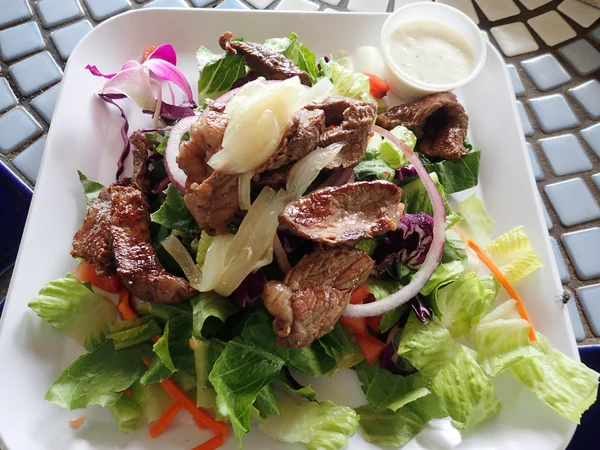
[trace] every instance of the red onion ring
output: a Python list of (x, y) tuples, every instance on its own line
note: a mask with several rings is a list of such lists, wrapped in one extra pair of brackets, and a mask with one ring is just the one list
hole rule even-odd
[(424, 262), (421, 267), (413, 277), (409, 284), (393, 294), (381, 300), (365, 304), (348, 304), (342, 315), (348, 317), (365, 317), (376, 316), (392, 310), (409, 301), (418, 294), (430, 278), (439, 264), (443, 253), (445, 240), (445, 223), (446, 219), (444, 202), (434, 182), (420, 160), (417, 154), (403, 142), (388, 131), (374, 124), (372, 130), (376, 132), (393, 143), (400, 148), (415, 168), (429, 196), (433, 209), (434, 226), (433, 231), (433, 240)]
[(181, 140), (184, 134), (189, 131), (193, 123), (195, 123), (199, 116), (191, 116), (180, 120), (171, 130), (168, 139), (164, 155), (164, 164), (168, 177), (171, 182), (180, 192), (184, 193), (187, 175), (179, 166), (177, 162), (177, 158), (179, 154)]

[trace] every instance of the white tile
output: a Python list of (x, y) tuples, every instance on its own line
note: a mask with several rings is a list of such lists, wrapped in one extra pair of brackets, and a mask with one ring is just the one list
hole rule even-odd
[(319, 8), (318, 4), (308, 0), (282, 0), (278, 6), (274, 9), (281, 11), (318, 11)]
[(520, 0), (518, 1), (529, 10), (533, 10), (539, 8), (539, 7), (551, 2), (553, 0)]
[(538, 50), (539, 46), (535, 41), (532, 35), (523, 23), (516, 22), (509, 24), (491, 28), (490, 31), (505, 55), (510, 57), (527, 53)]
[(594, 7), (576, 0), (564, 0), (558, 7), (559, 11), (583, 27), (587, 28), (591, 26), (594, 22), (600, 18), (600, 9)]
[(404, 6), (409, 4), (416, 3), (432, 1), (433, 0), (395, 0), (394, 3), (394, 11)]
[(520, 10), (513, 0), (475, 0), (475, 1), (489, 20), (495, 21), (520, 14)]
[[(342, 0), (321, 0), (325, 3), (333, 6), (337, 6), (340, 2)], [(325, 9), (328, 10), (330, 9)]]
[(550, 11), (528, 20), (527, 22), (545, 43), (549, 46), (554, 46), (576, 36), (575, 30), (555, 11)]
[[(253, 6), (258, 9), (263, 9), (270, 5), (275, 0), (246, 0), (247, 2)], [(341, 0), (338, 0), (338, 4), (339, 2)]]
[(389, 0), (349, 0), (348, 6), (348, 10), (354, 12), (386, 12)]
[(479, 24), (479, 19), (473, 4), (472, 0), (437, 0), (441, 3), (446, 4), (452, 6), (461, 11), (471, 18), (476, 24)]

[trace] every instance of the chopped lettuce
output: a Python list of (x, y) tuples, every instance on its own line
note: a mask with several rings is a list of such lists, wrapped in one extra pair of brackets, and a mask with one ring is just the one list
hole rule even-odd
[(169, 351), (169, 322), (167, 322), (163, 334), (152, 347), (155, 356), (150, 363), (147, 371), (141, 378), (141, 383), (145, 385), (162, 381), (170, 376), (177, 371)]
[[(329, 348), (329, 352), (325, 349), (325, 345), (321, 345), (321, 341), (316, 341), (311, 346), (298, 349), (290, 349), (287, 354), (288, 360), (287, 365), (303, 373), (312, 377), (318, 377), (335, 370), (337, 363), (333, 355), (335, 349)], [(343, 352), (339, 354), (343, 359)]]
[(221, 95), (229, 91), (235, 82), (240, 78), (246, 74), (246, 69), (242, 55), (235, 55), (227, 52), (222, 55), (215, 54), (202, 45), (197, 51), (196, 58), (199, 71), (198, 90), (198, 99), (200, 104), (207, 98), (215, 99)]
[(178, 230), (185, 233), (192, 234), (196, 234), (200, 232), (198, 225), (186, 206), (184, 200), (183, 196), (171, 183), (167, 190), (167, 198), (157, 211), (151, 214), (151, 221), (170, 229)]
[(206, 255), (209, 248), (213, 241), (214, 237), (210, 235), (204, 231), (202, 231), (198, 243), (197, 247), (196, 262), (198, 269), (202, 271), (206, 259)]
[(141, 377), (145, 370), (145, 366), (141, 358), (149, 356), (149, 346), (141, 344), (116, 351), (111, 341), (106, 340), (90, 352), (80, 357), (68, 367), (62, 373), (55, 381), (46, 394), (45, 399), (61, 407), (69, 409), (78, 409), (93, 405), (105, 406), (115, 404), (119, 399), (122, 392), (129, 388)]
[(377, 246), (377, 242), (375, 239), (371, 239), (365, 238), (366, 239), (361, 239), (354, 247), (360, 250), (361, 250), (369, 256), (372, 256)]
[(203, 338), (202, 332), (205, 322), (212, 317), (224, 323), (227, 318), (239, 310), (238, 305), (227, 297), (223, 297), (212, 291), (207, 292), (201, 292), (191, 299), (191, 303), (193, 311), (193, 325), (194, 337)]
[(110, 413), (117, 424), (121, 432), (126, 433), (136, 430), (158, 419), (170, 404), (172, 400), (159, 384), (145, 386), (136, 381), (129, 389), (130, 397), (122, 392), (117, 401), (113, 404), (108, 406)]
[(277, 416), (271, 416), (259, 423), (259, 429), (264, 433), (280, 442), (289, 443), (304, 443), (308, 450), (340, 450), (345, 446), (348, 440), (355, 432), (358, 426), (359, 418), (355, 411), (345, 406), (338, 406), (330, 401), (324, 401), (320, 403), (304, 401), (297, 404), (289, 398), (282, 398), (281, 403), (281, 414)]
[(492, 233), (495, 226), (494, 222), (489, 216), (481, 199), (476, 194), (472, 194), (471, 196), (459, 203), (456, 208), (456, 213), (461, 216), (464, 220), (459, 223), (459, 227), (469, 236), (478, 242), (483, 243), (488, 241)]
[(273, 386), (273, 384), (269, 384), (261, 389), (258, 394), (253, 406), (257, 409), (259, 413), (261, 418), (263, 419), (269, 416), (278, 415), (281, 413), (280, 407)]
[(426, 169), (430, 172), (434, 172), (438, 175), (440, 183), (443, 185), (446, 193), (450, 194), (462, 191), (473, 187), (478, 184), (478, 178), (480, 159), (480, 151), (474, 151), (467, 154), (461, 158), (456, 160), (444, 160), (440, 162), (425, 164)]
[(457, 260), (446, 263), (443, 262), (438, 265), (430, 278), (421, 290), (421, 294), (426, 295), (430, 295), (442, 287), (458, 279), (464, 271), (466, 267), (466, 261)]
[(209, 355), (209, 351), (211, 343), (203, 339), (199, 339), (194, 336), (190, 337), (190, 346), (194, 353), (194, 357), (196, 377), (196, 402), (197, 406), (208, 408), (215, 406), (216, 394), (213, 388), (208, 385), (208, 378), (211, 367)]
[(352, 367), (364, 359), (363, 355), (359, 348), (352, 342), (345, 329), (337, 322), (333, 330), (333, 331), (319, 339), (319, 342), (327, 354), (335, 360), (335, 368), (330, 375), (333, 375), (339, 369)]
[(295, 394), (301, 397), (310, 401), (316, 401), (316, 393), (310, 385), (304, 386), (299, 385), (297, 381), (293, 379), (291, 375), (285, 368), (279, 375), (278, 380), (288, 392)]
[(112, 340), (114, 345), (117, 350), (141, 343), (149, 340), (153, 337), (161, 333), (162, 329), (158, 325), (150, 316), (138, 319), (132, 319), (118, 323), (110, 327), (107, 338)]
[(81, 282), (71, 274), (67, 274), (64, 278), (53, 280), (40, 290), (39, 295), (30, 301), (28, 305), (37, 315), (62, 333), (72, 338), (86, 348), (90, 349), (93, 342), (97, 340), (98, 336), (102, 336), (106, 329), (115, 323), (118, 318), (118, 312), (113, 303), (96, 294), (85, 284)]
[(187, 302), (168, 304), (145, 302), (141, 302), (137, 308), (138, 314), (151, 315), (161, 321), (165, 322), (170, 319), (179, 316), (187, 316), (191, 317), (192, 311), (190, 304)]
[(97, 182), (88, 179), (82, 172), (78, 170), (79, 179), (82, 185), (87, 199), (86, 204), (88, 207), (92, 205), (99, 193), (104, 187), (103, 185)]
[(543, 267), (541, 260), (533, 248), (529, 239), (526, 235), (522, 226), (519, 226), (505, 233), (487, 244), (486, 249), (496, 264), (500, 265), (500, 269), (506, 277), (511, 283), (521, 280), (539, 268)]
[(370, 103), (377, 103), (370, 93), (370, 86), (369, 77), (362, 73), (353, 72), (334, 61), (326, 62), (324, 58), (321, 58), (320, 65), (325, 76), (331, 80), (334, 86), (333, 94), (337, 94)]
[(358, 165), (354, 167), (354, 173), (357, 180), (371, 180), (376, 178), (380, 180), (389, 181), (393, 180), (395, 175), (395, 170), (384, 161), (379, 159), (365, 160), (363, 159)]
[(319, 70), (316, 63), (316, 56), (310, 49), (303, 44), (299, 42), (298, 37), (295, 33), (291, 33), (288, 37), (280, 38), (274, 38), (268, 39), (265, 43), (268, 47), (282, 54), (290, 60), (299, 68), (309, 74), (312, 82), (315, 83), (319, 75)]
[[(399, 281), (391, 279), (377, 279), (371, 277), (367, 279), (366, 284), (370, 292), (378, 301), (383, 299), (396, 292), (401, 289), (402, 285)], [(383, 314), (382, 319), (379, 326), (380, 332), (384, 333), (393, 327), (401, 317), (403, 313), (407, 311), (407, 306), (403, 305)]]

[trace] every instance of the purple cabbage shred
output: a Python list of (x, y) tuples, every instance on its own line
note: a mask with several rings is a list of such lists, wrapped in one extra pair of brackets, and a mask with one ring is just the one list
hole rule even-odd
[(412, 164), (409, 164), (401, 168), (397, 169), (396, 170), (396, 174), (395, 178), (400, 181), (402, 181), (407, 178), (418, 178), (418, 174), (415, 168)]
[(121, 134), (124, 145), (120, 156), (118, 160), (117, 166), (116, 179), (118, 180), (124, 170), (124, 163), (126, 159), (130, 152), (130, 142), (128, 137), (129, 123), (124, 111), (114, 100), (124, 98), (124, 95), (116, 94), (98, 94), (102, 100), (108, 103), (113, 105), (119, 109), (121, 116), (123, 120), (123, 124), (121, 128)]
[(258, 270), (257, 272), (249, 274), (233, 292), (230, 297), (233, 300), (243, 307), (253, 303), (261, 296), (267, 280), (262, 270)]

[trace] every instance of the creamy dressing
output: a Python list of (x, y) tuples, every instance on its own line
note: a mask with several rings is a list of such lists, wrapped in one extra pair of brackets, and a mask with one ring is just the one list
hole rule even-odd
[(468, 77), (472, 72), (474, 65), (472, 48), (465, 38), (452, 28), (440, 22), (429, 20), (418, 20), (401, 25), (390, 34), (387, 43), (387, 50), (396, 65), (406, 74), (420, 81), (428, 84), (445, 85), (456, 83)]

